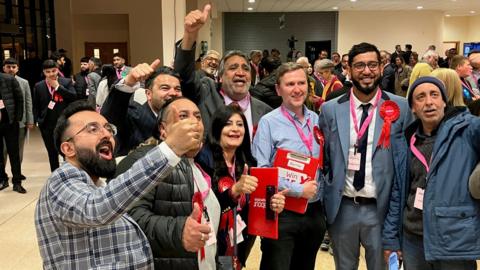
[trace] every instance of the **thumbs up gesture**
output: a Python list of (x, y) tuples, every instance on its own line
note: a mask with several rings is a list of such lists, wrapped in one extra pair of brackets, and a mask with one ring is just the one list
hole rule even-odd
[(243, 173), (242, 174), (240, 178), (232, 187), (232, 192), (233, 196), (237, 197), (243, 194), (249, 194), (256, 190), (256, 189), (258, 185), (258, 180), (256, 177), (248, 175), (248, 166), (249, 165), (245, 164)]
[(185, 224), (182, 235), (182, 242), (183, 246), (187, 251), (192, 252), (197, 252), (200, 248), (204, 247), (207, 240), (209, 239), (210, 227), (208, 224), (201, 224), (197, 222), (197, 218), (201, 215), (201, 211), (199, 205), (195, 202), (191, 215), (186, 219)]
[(181, 48), (185, 50), (191, 50), (193, 45), (197, 38), (198, 32), (203, 25), (207, 22), (211, 8), (211, 4), (206, 4), (202, 10), (196, 10), (192, 11), (185, 17), (184, 22), (184, 29), (185, 29), (182, 43)]
[(125, 78), (125, 84), (129, 86), (134, 86), (137, 82), (144, 81), (149, 78), (160, 64), (161, 63), (159, 59), (154, 60), (151, 64), (145, 63), (139, 64), (132, 69)]

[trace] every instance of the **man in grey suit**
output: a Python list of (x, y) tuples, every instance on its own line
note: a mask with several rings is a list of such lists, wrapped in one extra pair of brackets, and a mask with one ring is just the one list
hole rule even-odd
[(207, 4), (202, 11), (196, 10), (189, 13), (185, 18), (185, 28), (183, 40), (177, 44), (174, 67), (182, 79), (182, 94), (198, 105), (204, 121), (204, 126), (209, 127), (211, 118), (213, 114), (220, 106), (227, 105), (234, 103), (240, 106), (246, 117), (251, 138), (253, 139), (254, 132), (259, 121), (262, 116), (271, 111), (271, 107), (261, 101), (250, 96), (249, 91), (251, 83), (251, 78), (249, 61), (246, 55), (239, 51), (230, 51), (225, 54), (220, 63), (218, 76), (221, 86), (219, 89), (213, 80), (207, 77), (201, 78), (195, 71), (194, 58), (195, 60), (195, 43), (200, 29), (204, 24), (208, 18), (211, 6)]
[(347, 93), (322, 105), (320, 116), (319, 125), (325, 136), (325, 165), (324, 202), (329, 232), (332, 238), (336, 270), (357, 269), (360, 250), (360, 244), (364, 247), (368, 270), (380, 270), (384, 268), (381, 232), (388, 205), (390, 192), (395, 175), (396, 158), (389, 143), (391, 138), (401, 136), (412, 118), (408, 105), (405, 99), (380, 90), (379, 85), (381, 79), (380, 62), (380, 53), (373, 44), (362, 43), (353, 46), (349, 53), (350, 76), (353, 86)]
[[(31, 92), (30, 88), (29, 83), (26, 79), (24, 79), (17, 75), (19, 68), (18, 62), (13, 58), (9, 58), (3, 61), (3, 71), (8, 74), (13, 75), (18, 82), (22, 91), (24, 100), (23, 113), (22, 119), (19, 123), (19, 152), (20, 162), (24, 161), (23, 160), (23, 155), (25, 139), (27, 130), (31, 130), (34, 126), (34, 122), (32, 108), (33, 107), (32, 102)], [(4, 151), (4, 157), (6, 161), (6, 151)]]

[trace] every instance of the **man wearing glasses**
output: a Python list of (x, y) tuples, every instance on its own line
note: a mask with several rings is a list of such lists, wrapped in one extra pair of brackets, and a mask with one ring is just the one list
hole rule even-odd
[(325, 164), (324, 203), (329, 231), (332, 241), (336, 270), (357, 269), (360, 251), (360, 243), (365, 249), (365, 255), (368, 269), (379, 270), (384, 268), (381, 232), (388, 205), (391, 186), (396, 175), (394, 167), (399, 158), (406, 158), (395, 154), (389, 139), (401, 136), (412, 118), (405, 99), (380, 90), (379, 85), (381, 79), (380, 54), (374, 44), (362, 43), (353, 46), (348, 55), (349, 73), (353, 86), (343, 95), (324, 104), (320, 114), (319, 125), (325, 136)]
[(147, 193), (169, 175), (184, 154), (201, 145), (202, 130), (197, 121), (189, 119), (181, 120), (172, 125), (168, 136), (163, 143), (153, 149), (144, 157), (134, 164), (130, 170), (112, 180), (106, 185), (100, 178), (108, 178), (114, 175), (116, 167), (113, 151), (115, 144), (114, 136), (117, 129), (85, 101), (76, 101), (66, 108), (58, 120), (55, 130), (55, 145), (66, 161), (63, 165), (53, 172), (40, 194), (35, 213), (35, 224), (44, 269), (153, 269), (153, 259), (148, 241), (138, 225), (125, 213), (132, 203)]

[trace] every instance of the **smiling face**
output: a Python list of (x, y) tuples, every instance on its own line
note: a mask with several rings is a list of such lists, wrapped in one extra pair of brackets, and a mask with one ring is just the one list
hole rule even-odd
[(245, 58), (237, 55), (233, 55), (226, 60), (224, 64), (224, 71), (220, 80), (221, 83), (226, 95), (232, 99), (237, 101), (243, 99), (248, 93), (251, 83), (251, 79), (250, 66)]
[(434, 130), (440, 123), (444, 116), (444, 111), (446, 104), (442, 97), (440, 90), (435, 84), (429, 83), (423, 83), (418, 86), (413, 90), (412, 97), (412, 111), (421, 121), (424, 128), (426, 132)]
[(245, 127), (246, 123), (244, 123), (242, 117), (238, 114), (233, 114), (229, 119), (223, 128), (221, 133), (220, 140), (220, 146), (225, 150), (229, 149), (230, 150), (234, 150), (239, 147), (242, 143), (244, 139), (245, 131)]
[(376, 90), (380, 82), (381, 74), (379, 64), (379, 60), (376, 52), (373, 51), (369, 52), (363, 53), (356, 55), (353, 59), (352, 64), (350, 68), (350, 76), (355, 89), (367, 95), (371, 93)]
[(286, 108), (292, 111), (295, 111), (303, 107), (304, 102), (307, 96), (308, 85), (307, 82), (307, 77), (305, 71), (302, 69), (297, 69), (295, 70), (286, 72), (279, 80), (279, 84), (276, 84), (276, 88), (278, 95), (282, 97), (283, 102), (282, 103)]

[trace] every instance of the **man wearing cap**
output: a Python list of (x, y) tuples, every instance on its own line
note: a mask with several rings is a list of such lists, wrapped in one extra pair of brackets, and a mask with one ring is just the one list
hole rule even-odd
[(329, 234), (332, 241), (336, 269), (341, 270), (357, 269), (360, 253), (360, 244), (364, 247), (368, 270), (383, 270), (384, 266), (381, 233), (384, 219), (386, 215), (392, 185), (396, 176), (396, 164), (401, 157), (394, 155), (390, 140), (403, 134), (411, 119), (411, 113), (404, 98), (380, 90), (379, 86), (381, 78), (380, 53), (374, 44), (362, 43), (353, 46), (349, 53), (349, 71), (353, 86), (344, 95), (322, 104), (318, 125), (325, 135), (325, 159), (324, 170), (325, 178), (323, 195)]
[(396, 251), (403, 259), (406, 269), (476, 269), (476, 260), (480, 258), (480, 239), (478, 235), (480, 228), (480, 202), (470, 196), (468, 183), (470, 175), (478, 162), (480, 154), (480, 119), (472, 115), (463, 107), (448, 107), (444, 83), (434, 77), (426, 76), (413, 81), (408, 97), (409, 106), (417, 118), (407, 129), (405, 136), (396, 137), (392, 142), (392, 147), (396, 156), (402, 157), (397, 165), (396, 177), (390, 198), (389, 208), (383, 231), (383, 245), (385, 258), (389, 257), (392, 251)]

